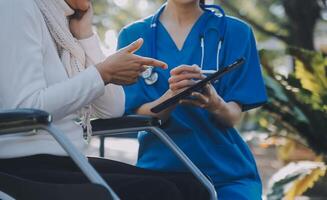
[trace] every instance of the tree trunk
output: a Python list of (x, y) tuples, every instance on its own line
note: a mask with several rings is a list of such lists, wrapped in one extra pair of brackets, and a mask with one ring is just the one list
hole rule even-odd
[(283, 0), (283, 4), (285, 9), (286, 14), (290, 21), (290, 30), (289, 39), (290, 45), (292, 45), (311, 50), (314, 50), (314, 31), (317, 20), (320, 18), (320, 13), (321, 9), (316, 0)]

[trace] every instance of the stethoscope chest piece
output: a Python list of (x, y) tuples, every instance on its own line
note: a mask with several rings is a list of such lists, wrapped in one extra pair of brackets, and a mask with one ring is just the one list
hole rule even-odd
[(142, 74), (142, 78), (146, 79), (150, 77), (151, 76), (153, 71), (153, 67), (148, 67)]
[(156, 72), (152, 73), (150, 77), (146, 79), (145, 78), (145, 83), (148, 85), (152, 85), (157, 82), (158, 78), (158, 74), (159, 73)]
[(157, 82), (159, 76), (157, 72), (153, 72), (153, 67), (149, 67), (149, 68), (145, 70), (142, 74), (142, 77), (147, 85), (152, 85)]

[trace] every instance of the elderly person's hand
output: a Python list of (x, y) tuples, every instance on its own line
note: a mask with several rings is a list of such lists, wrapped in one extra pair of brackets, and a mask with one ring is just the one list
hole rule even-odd
[(136, 51), (141, 47), (143, 43), (143, 39), (139, 39), (128, 46), (120, 50), (114, 54), (110, 56), (104, 61), (96, 66), (106, 84), (111, 83), (122, 85), (126, 85), (134, 83), (137, 81), (142, 72), (146, 70), (146, 66), (153, 66), (160, 67), (164, 69), (167, 69), (167, 64), (158, 60), (150, 58), (140, 56), (133, 54)]
[[(128, 46), (122, 49), (108, 57), (102, 62), (97, 64), (96, 66), (105, 84), (111, 83), (119, 85), (128, 85), (136, 82), (141, 73), (146, 70), (146, 66), (155, 66), (163, 68), (167, 68), (166, 63), (150, 58), (138, 56), (133, 53), (143, 45), (143, 39), (139, 39)], [(75, 38), (79, 39), (83, 39), (91, 37), (93, 35), (92, 26), (93, 9), (91, 3), (86, 11), (82, 11), (78, 10), (74, 15), (70, 17), (70, 28), (71, 32)]]

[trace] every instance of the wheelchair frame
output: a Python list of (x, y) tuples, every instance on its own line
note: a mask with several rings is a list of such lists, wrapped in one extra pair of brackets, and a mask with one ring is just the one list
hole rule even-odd
[[(36, 130), (45, 130), (52, 135), (55, 139), (62, 147), (91, 182), (91, 183), (100, 185), (110, 192), (112, 199), (116, 200), (120, 199), (110, 186), (106, 183), (96, 170), (90, 165), (86, 157), (76, 149), (66, 136), (57, 128), (51, 124), (52, 120), (50, 115), (43, 111), (31, 109), (18, 109), (16, 110), (12, 110), (0, 112), (0, 136), (2, 135), (17, 134), (17, 132), (24, 132)], [(109, 119), (100, 119), (92, 122), (92, 126), (98, 126), (98, 128), (94, 128), (93, 136), (108, 136), (128, 134), (128, 133), (142, 131), (147, 131), (156, 135), (185, 165), (191, 172), (207, 189), (210, 196), (210, 200), (217, 200), (217, 194), (214, 187), (210, 181), (194, 164), (163, 130), (158, 127), (161, 123), (160, 121), (148, 116), (125, 116), (125, 117)], [(117, 125), (117, 122), (129, 122), (122, 125)]]

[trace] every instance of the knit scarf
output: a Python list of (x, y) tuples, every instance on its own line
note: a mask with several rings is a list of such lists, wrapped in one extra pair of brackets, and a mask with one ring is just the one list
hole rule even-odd
[[(67, 3), (63, 0), (34, 0), (40, 9), (46, 23), (48, 29), (51, 35), (54, 40), (57, 47), (58, 53), (65, 68), (69, 78), (71, 78), (86, 68), (86, 58), (84, 50), (79, 43), (74, 37), (70, 31), (68, 22), (67, 17), (67, 8), (70, 9)], [(92, 109), (91, 105), (86, 105), (78, 112), (84, 131), (84, 138), (89, 140), (92, 128), (91, 127), (90, 120)]]

